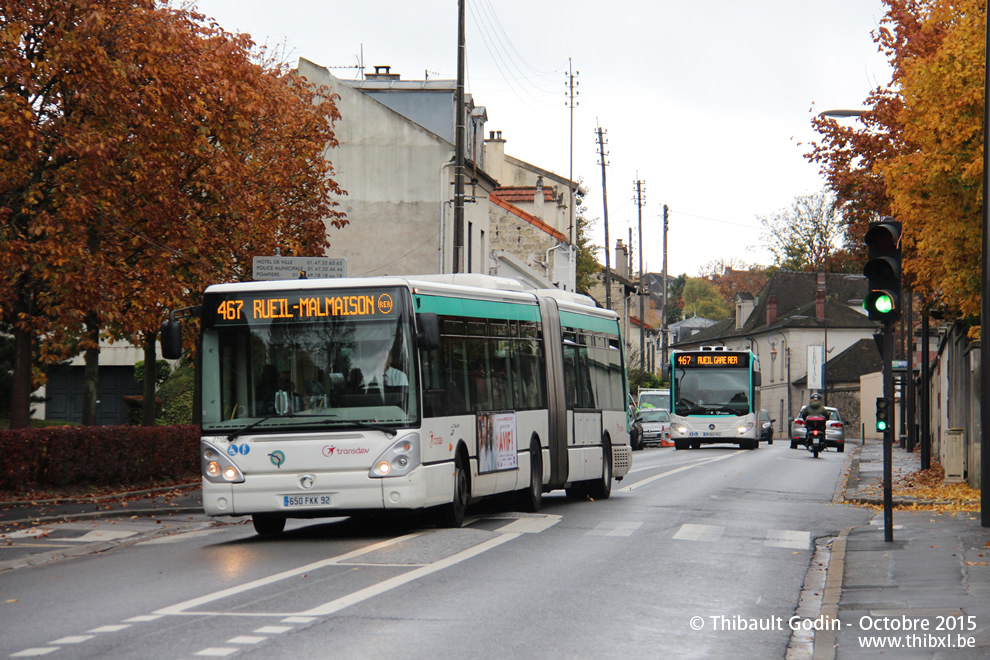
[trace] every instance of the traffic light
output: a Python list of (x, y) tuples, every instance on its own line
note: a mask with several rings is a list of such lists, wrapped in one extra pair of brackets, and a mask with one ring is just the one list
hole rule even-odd
[(901, 315), (901, 244), (902, 224), (890, 218), (885, 218), (881, 221), (870, 225), (865, 237), (865, 242), (868, 248), (868, 261), (862, 272), (869, 279), (869, 291), (863, 303), (870, 319), (888, 322), (898, 320)]
[(883, 397), (878, 397), (876, 400), (876, 430), (879, 432), (885, 432), (890, 426), (889, 411), (888, 400)]

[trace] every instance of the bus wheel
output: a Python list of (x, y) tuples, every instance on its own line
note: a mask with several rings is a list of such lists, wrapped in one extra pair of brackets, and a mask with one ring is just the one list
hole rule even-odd
[(257, 534), (265, 536), (277, 535), (283, 532), (286, 522), (286, 517), (276, 514), (253, 514), (252, 521)]
[(517, 498), (519, 508), (526, 512), (534, 513), (540, 510), (542, 502), (542, 494), (543, 490), (542, 481), (542, 455), (540, 445), (535, 439), (530, 446), (530, 482), (528, 488), (517, 491)]
[(467, 470), (462, 452), (458, 452), (454, 464), (454, 489), (452, 501), (437, 508), (435, 518), (438, 527), (449, 528), (459, 528), (463, 523), (469, 497), (469, 488)]
[(690, 446), (688, 442), (680, 440), (675, 440), (674, 442), (675, 446), (675, 450), (687, 450)]
[(588, 493), (592, 499), (608, 499), (610, 495), (612, 483), (612, 453), (609, 439), (607, 436), (603, 438), (602, 448), (603, 452), (603, 467), (601, 477), (590, 484), (590, 488)]

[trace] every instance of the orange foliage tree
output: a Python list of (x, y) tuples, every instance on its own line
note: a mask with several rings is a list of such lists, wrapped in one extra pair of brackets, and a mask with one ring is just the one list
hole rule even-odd
[(868, 221), (891, 214), (904, 224), (904, 275), (907, 285), (926, 300), (926, 304), (972, 318), (979, 314), (981, 290), (980, 236), (982, 193), (982, 166), (985, 41), (985, 4), (980, 0), (884, 0), (888, 10), (873, 38), (892, 65), (892, 82), (873, 91), (865, 101), (869, 109), (860, 117), (861, 127), (853, 127), (819, 116), (811, 122), (822, 136), (807, 157), (818, 163), (851, 220), (847, 245), (861, 245)]
[(299, 255), (324, 255), (328, 224), (339, 228), (347, 221), (334, 208), (339, 190), (324, 151), (336, 145), (332, 123), (340, 117), (327, 90), (315, 90), (253, 44), (246, 35), (230, 35), (201, 16), (156, 0), (11, 0), (0, 17), (0, 70), (4, 86), (0, 100), (0, 271), (0, 313), (16, 339), (11, 427), (27, 426), (30, 394), (41, 378), (32, 374), (34, 359), (45, 365), (84, 350), (96, 352), (99, 335), (151, 345), (165, 310), (193, 304), (206, 284), (248, 276), (253, 254), (271, 254), (276, 246)]

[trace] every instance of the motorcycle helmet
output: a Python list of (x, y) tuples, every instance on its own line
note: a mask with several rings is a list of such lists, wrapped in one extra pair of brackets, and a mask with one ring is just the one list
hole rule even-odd
[(812, 401), (822, 401), (822, 397), (818, 392), (811, 394), (810, 399)]

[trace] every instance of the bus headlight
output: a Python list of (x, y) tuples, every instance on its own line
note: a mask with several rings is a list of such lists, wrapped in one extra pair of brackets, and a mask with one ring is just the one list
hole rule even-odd
[(688, 431), (688, 429), (686, 425), (679, 425), (675, 427), (676, 432), (681, 435), (687, 435)]
[(739, 426), (737, 430), (739, 435), (744, 435), (753, 429), (756, 425), (752, 422), (747, 422), (746, 424)]
[(419, 435), (414, 433), (405, 436), (401, 439), (396, 441), (377, 458), (369, 472), (369, 476), (373, 478), (380, 478), (405, 476), (420, 464)]
[(225, 455), (215, 447), (206, 443), (201, 443), (201, 471), (204, 478), (213, 483), (241, 483), (245, 480), (243, 475), (237, 466)]

